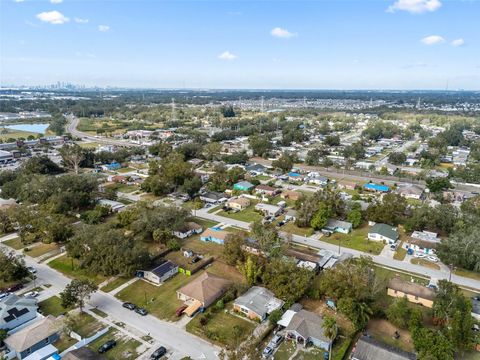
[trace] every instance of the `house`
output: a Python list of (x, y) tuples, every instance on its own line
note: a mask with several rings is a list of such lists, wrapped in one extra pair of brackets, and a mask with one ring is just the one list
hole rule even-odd
[(352, 360), (416, 360), (417, 358), (415, 354), (404, 351), (385, 344), (374, 339), (368, 336), (361, 336), (357, 342), (352, 352), (351, 357)]
[(304, 180), (304, 176), (296, 172), (290, 172), (286, 175), (288, 176), (288, 180), (294, 182), (302, 182)]
[(57, 349), (52, 344), (59, 339), (59, 326), (53, 316), (49, 315), (47, 317), (35, 322), (19, 331), (14, 333), (6, 338), (4, 342), (9, 351), (9, 358), (17, 357), (19, 359), (44, 360), (57, 353)]
[(226, 238), (229, 234), (228, 232), (223, 230), (219, 228), (207, 228), (201, 235), (200, 240), (205, 241), (209, 241), (214, 242), (219, 244), (223, 244)]
[(117, 170), (121, 168), (121, 164), (117, 162), (111, 162), (113, 163), (103, 165), (100, 167), (104, 170), (113, 171)]
[(326, 186), (328, 183), (329, 179), (325, 177), (321, 176), (317, 176), (309, 178), (308, 182), (311, 183), (322, 186)]
[(37, 309), (38, 311), (37, 299), (31, 298), (20, 297), (12, 293), (10, 294), (0, 301), (0, 329), (11, 330), (37, 317)]
[(99, 199), (98, 202), (99, 205), (105, 206), (110, 208), (112, 212), (119, 212), (123, 211), (126, 207), (126, 205), (120, 202), (112, 200), (104, 199)]
[(396, 243), (399, 238), (399, 235), (396, 227), (389, 225), (381, 223), (377, 223), (371, 227), (368, 233), (368, 239), (376, 241), (385, 241), (391, 244)]
[(259, 256), (263, 256), (267, 254), (261, 249), (259, 244), (257, 240), (250, 237), (247, 237), (241, 247), (245, 252)]
[(200, 200), (207, 203), (214, 204), (220, 204), (228, 200), (225, 194), (217, 192), (204, 192), (206, 193), (200, 195)]
[(312, 312), (308, 311), (302, 309), (294, 314), (286, 327), (286, 337), (295, 341), (299, 344), (306, 346), (311, 343), (315, 346), (328, 351), (333, 341), (329, 339), (324, 335), (323, 323), (323, 319), (318, 315)]
[(257, 187), (256, 185), (255, 192), (256, 194), (260, 194), (268, 196), (275, 196), (277, 193), (277, 189), (267, 185), (258, 185)]
[(338, 183), (338, 188), (341, 189), (355, 190), (356, 189), (358, 185), (356, 182), (352, 181), (344, 180), (340, 180)]
[(413, 184), (408, 184), (406, 185), (400, 185), (397, 190), (397, 193), (404, 197), (408, 199), (412, 199), (419, 200), (423, 198), (424, 192), (424, 188), (421, 186)]
[(175, 231), (173, 231), (173, 235), (181, 239), (183, 239), (191, 236), (196, 234), (200, 234), (203, 230), (202, 226), (194, 222), (186, 222), (181, 228)]
[(407, 249), (412, 249), (413, 251), (423, 253), (428, 255), (432, 255), (435, 253), (437, 245), (440, 243), (440, 240), (437, 233), (426, 231), (414, 231), (408, 241), (406, 245)]
[(204, 273), (189, 283), (178, 290), (177, 291), (177, 296), (179, 300), (184, 301), (186, 305), (190, 305), (196, 302), (200, 303), (202, 308), (207, 308), (222, 296), (223, 296), (230, 286), (231, 282), (219, 276), (204, 272)]
[(471, 314), (477, 321), (480, 321), (480, 301), (477, 296), (473, 298), (471, 298), (472, 305), (472, 309)]
[(276, 217), (280, 215), (283, 211), (283, 208), (279, 206), (268, 204), (263, 203), (259, 203), (255, 205), (255, 210), (262, 212), (265, 216), (271, 216)]
[(155, 284), (160, 284), (164, 282), (178, 273), (178, 266), (171, 261), (170, 260), (166, 260), (158, 266), (151, 270), (147, 271), (137, 271), (137, 277), (139, 277), (149, 281)]
[(385, 193), (390, 191), (390, 187), (386, 185), (377, 184), (373, 183), (368, 183), (363, 186), (365, 190), (375, 192), (380, 192)]
[(127, 183), (128, 179), (128, 177), (123, 175), (114, 175), (116, 176), (112, 176), (110, 181), (114, 182), (115, 183)]
[(433, 302), (435, 298), (435, 292), (430, 288), (415, 283), (409, 282), (403, 280), (398, 277), (395, 277), (389, 281), (387, 288), (387, 295), (398, 298), (402, 297), (406, 297), (408, 301), (416, 304), (420, 304), (426, 307), (430, 308), (433, 306)]
[(95, 351), (85, 346), (71, 351), (66, 354), (66, 355), (62, 357), (62, 360), (106, 360), (107, 358)]
[(284, 190), (280, 195), (282, 199), (288, 199), (294, 201), (296, 201), (302, 197), (302, 193), (297, 191), (289, 190)]
[(227, 207), (231, 209), (240, 211), (243, 210), (249, 206), (250, 206), (250, 201), (248, 198), (240, 197), (238, 198), (230, 199), (226, 204)]
[(340, 233), (347, 234), (351, 232), (353, 227), (352, 223), (333, 219), (329, 219), (326, 226), (325, 225), (323, 229), (333, 233), (338, 232), (336, 233)]
[(233, 309), (246, 315), (248, 318), (261, 321), (265, 320), (268, 314), (275, 310), (279, 309), (283, 306), (284, 302), (274, 296), (272, 292), (265, 288), (257, 286), (252, 286), (247, 292), (236, 299), (233, 305)]
[(246, 165), (245, 168), (246, 171), (252, 174), (264, 174), (267, 170), (267, 169), (264, 165), (258, 164), (253, 164), (249, 165)]
[(235, 184), (234, 185), (234, 190), (243, 191), (249, 191), (254, 188), (254, 185), (251, 183), (247, 181), (242, 181)]

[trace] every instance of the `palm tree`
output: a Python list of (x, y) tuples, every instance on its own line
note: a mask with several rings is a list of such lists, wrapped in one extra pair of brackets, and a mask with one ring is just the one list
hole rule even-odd
[(333, 342), (337, 336), (338, 332), (338, 327), (335, 318), (329, 316), (325, 316), (323, 326), (324, 330), (324, 334), (327, 338), (331, 340), (331, 343), (329, 349), (329, 360), (331, 359), (332, 348)]

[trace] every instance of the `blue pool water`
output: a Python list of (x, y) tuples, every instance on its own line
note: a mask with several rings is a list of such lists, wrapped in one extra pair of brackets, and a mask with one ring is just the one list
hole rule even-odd
[(9, 125), (5, 125), (5, 129), (6, 128), (14, 130), (24, 131), (44, 134), (49, 125), (48, 123), (40, 123), (38, 124), (23, 124)]

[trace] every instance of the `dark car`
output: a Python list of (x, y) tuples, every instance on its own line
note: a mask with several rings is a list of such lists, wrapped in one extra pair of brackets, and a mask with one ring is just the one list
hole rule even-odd
[(148, 312), (147, 310), (143, 308), (138, 308), (138, 306), (135, 310), (135, 312), (143, 316), (145, 316), (149, 313)]
[(9, 293), (15, 292), (23, 288), (24, 287), (23, 284), (19, 283), (15, 284), (8, 288), (7, 291)]
[(150, 359), (155, 360), (161, 359), (165, 354), (166, 356), (167, 351), (165, 347), (161, 346), (151, 354)]
[(187, 305), (183, 305), (176, 309), (176, 313), (175, 311), (177, 317), (179, 317), (183, 314), (184, 310), (188, 307)]
[(99, 353), (104, 353), (113, 348), (116, 346), (116, 341), (114, 340), (109, 340), (101, 346), (98, 350)]
[(198, 256), (194, 256), (190, 261), (189, 263), (192, 264), (194, 264), (201, 260), (202, 259)]
[(134, 306), (134, 304), (129, 302), (126, 302), (122, 304), (123, 307), (128, 309), (131, 310), (135, 310), (137, 308), (135, 304)]

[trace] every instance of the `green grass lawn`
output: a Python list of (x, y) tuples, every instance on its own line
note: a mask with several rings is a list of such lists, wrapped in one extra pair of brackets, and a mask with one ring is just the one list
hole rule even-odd
[(3, 244), (4, 244), (16, 250), (19, 250), (25, 247), (25, 246), (22, 242), (20, 237), (17, 237), (3, 242)]
[(62, 273), (70, 278), (87, 279), (91, 280), (97, 285), (101, 283), (107, 279), (107, 278), (99, 274), (94, 274), (90, 273), (85, 269), (79, 268), (79, 264), (78, 260), (70, 258), (66, 255), (64, 255), (49, 262), (48, 266)]
[(264, 181), (271, 180), (272, 178), (272, 177), (265, 175), (258, 175), (252, 178), (260, 181)]
[(43, 314), (46, 315), (50, 314), (56, 317), (60, 315), (66, 313), (72, 309), (73, 308), (65, 308), (62, 306), (60, 297), (56, 296), (52, 296), (52, 297), (46, 299), (39, 303), (39, 306)]
[(354, 230), (349, 234), (345, 234), (335, 233), (328, 237), (325, 236), (321, 238), (321, 242), (322, 241), (337, 245), (338, 245), (340, 241), (340, 247), (345, 247), (377, 255), (381, 252), (385, 245), (383, 242), (375, 241), (369, 241), (367, 238), (369, 228), (365, 224), (365, 226)]
[(291, 356), (292, 356), (296, 349), (296, 343), (292, 341), (283, 341), (274, 355), (274, 360), (289, 360)]
[(301, 236), (305, 236), (309, 237), (309, 236), (313, 235), (314, 231), (313, 229), (309, 227), (305, 228), (301, 228), (296, 225), (293, 221), (288, 221), (281, 229), (281, 231)]
[(136, 170), (130, 167), (124, 167), (126, 168), (121, 168), (116, 171), (119, 173), (126, 173), (131, 172)]
[(255, 211), (255, 206), (256, 202), (252, 201), (250, 206), (238, 212), (227, 212), (222, 210), (215, 215), (217, 215), (241, 221), (248, 222), (252, 222), (260, 220), (264, 217), (259, 213)]
[(189, 332), (213, 342), (221, 346), (225, 346), (230, 349), (235, 348), (250, 336), (255, 328), (255, 324), (236, 316), (227, 313), (223, 310), (211, 314), (211, 317), (205, 326), (200, 325), (200, 319), (205, 315), (199, 314), (193, 318), (193, 320), (188, 323), (186, 328)]
[(83, 338), (89, 337), (93, 335), (97, 332), (105, 327), (105, 325), (98, 321), (92, 316), (84, 312), (69, 316), (68, 322), (71, 329), (73, 331), (79, 335)]
[(411, 263), (417, 265), (423, 266), (428, 268), (436, 270), (440, 270), (440, 266), (432, 262), (425, 259), (419, 258), (415, 258), (410, 260)]
[(110, 329), (107, 333), (88, 345), (93, 351), (97, 352), (99, 347), (104, 344), (107, 340), (115, 339), (117, 344), (115, 347), (103, 354), (107, 359), (116, 360), (120, 359), (125, 360), (133, 360), (138, 358), (140, 354), (135, 350), (142, 344), (138, 341), (130, 338), (124, 335), (115, 329)]
[(418, 283), (425, 286), (429, 283), (429, 280), (419, 277), (414, 274), (406, 274), (402, 272), (398, 272), (394, 270), (386, 269), (382, 267), (378, 266), (374, 266), (374, 269), (377, 276), (381, 279), (387, 282), (394, 277), (397, 276), (404, 280), (409, 282), (413, 279), (415, 283)]
[(218, 222), (209, 220), (207, 219), (203, 219), (198, 217), (194, 217), (193, 220), (195, 222), (202, 226), (204, 229), (213, 227), (218, 224)]
[(58, 353), (60, 353), (64, 351), (78, 342), (77, 340), (70, 337), (68, 335), (62, 334), (59, 340), (56, 341), (53, 345), (58, 349)]
[(92, 312), (99, 316), (103, 318), (107, 318), (108, 316), (108, 314), (99, 309), (95, 308), (91, 309)]
[(130, 280), (130, 278), (119, 277), (114, 280), (110, 282), (106, 285), (99, 289), (107, 293), (115, 289), (124, 284)]
[(76, 144), (80, 145), (79, 146), (85, 149), (92, 149), (97, 147), (101, 145), (100, 144), (95, 142), (81, 142)]
[(303, 351), (299, 351), (297, 355), (292, 359), (294, 360), (316, 360), (323, 359), (323, 354), (325, 351), (321, 349), (312, 347), (307, 350)]
[(176, 320), (175, 310), (183, 304), (177, 297), (176, 291), (180, 288), (188, 283), (201, 274), (203, 272), (199, 272), (189, 277), (180, 273), (168, 280), (161, 286), (156, 286), (148, 283), (142, 280), (137, 281), (119, 292), (116, 296), (123, 301), (128, 301), (140, 306), (144, 307), (153, 315), (160, 319), (164, 319), (172, 321)]
[(24, 253), (29, 256), (35, 258), (43, 255), (52, 251), (57, 250), (59, 251), (59, 245), (55, 243), (45, 244), (46, 243), (41, 243), (37, 245), (33, 247), (32, 247), (27, 251), (24, 250)]
[(206, 212), (210, 213), (213, 213), (218, 210), (222, 209), (223, 205), (220, 205), (212, 207)]
[(0, 140), (4, 141), (10, 139), (10, 138), (14, 139), (23, 138), (27, 139), (26, 138), (31, 135), (32, 136), (37, 137), (38, 133), (9, 129), (5, 129), (5, 132), (2, 128), (2, 132), (0, 134)]
[(456, 275), (473, 279), (478, 280), (480, 280), (480, 273), (471, 271), (464, 269), (455, 269), (454, 272)]
[(407, 252), (407, 251), (403, 246), (404, 243), (402, 241), (398, 246), (396, 251), (395, 252), (393, 257), (396, 261), (397, 260), (403, 261), (405, 259)]

